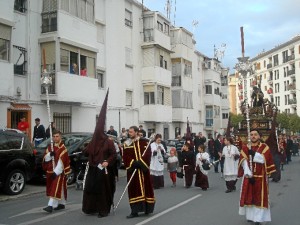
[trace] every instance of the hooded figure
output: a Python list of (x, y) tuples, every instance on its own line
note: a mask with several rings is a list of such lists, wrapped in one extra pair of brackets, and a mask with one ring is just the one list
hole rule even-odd
[(98, 213), (98, 217), (104, 217), (108, 215), (112, 206), (115, 189), (115, 174), (114, 169), (116, 161), (116, 150), (113, 141), (108, 138), (104, 131), (105, 122), (106, 118), (107, 102), (108, 98), (108, 90), (101, 109), (92, 140), (88, 145), (84, 151), (84, 153), (88, 158), (88, 164), (86, 170), (84, 187), (83, 194), (82, 211), (87, 214)]

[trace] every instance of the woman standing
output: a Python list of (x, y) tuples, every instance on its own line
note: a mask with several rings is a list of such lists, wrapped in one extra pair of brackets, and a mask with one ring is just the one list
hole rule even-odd
[(164, 178), (163, 173), (164, 167), (163, 154), (165, 154), (165, 150), (161, 142), (162, 137), (161, 134), (156, 134), (154, 142), (150, 144), (152, 154), (151, 156), (150, 169), (150, 173), (154, 189), (158, 189), (162, 187), (164, 187)]
[(236, 185), (238, 172), (238, 161), (240, 153), (239, 154), (238, 148), (234, 145), (233, 144), (233, 140), (231, 137), (227, 137), (223, 140), (225, 145), (222, 152), (222, 157), (224, 157), (224, 178), (226, 182), (227, 190), (224, 192), (228, 193), (231, 192), (236, 189)]

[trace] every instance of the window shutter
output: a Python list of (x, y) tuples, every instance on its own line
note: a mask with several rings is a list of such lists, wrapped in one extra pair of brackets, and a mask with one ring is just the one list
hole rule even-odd
[[(55, 42), (49, 42), (45, 43), (42, 43), (41, 46), (42, 58), (43, 56), (43, 49), (45, 49), (45, 52), (46, 64), (49, 65), (55, 64), (56, 59), (55, 54)], [(43, 64), (43, 57), (41, 61)]]
[(144, 65), (145, 67), (149, 66), (153, 66), (154, 64), (154, 49), (152, 48), (148, 48), (150, 49), (144, 49)]
[(87, 57), (87, 71), (88, 77), (95, 78), (95, 59), (93, 58)]
[(128, 48), (125, 48), (125, 64), (130, 66), (133, 65), (132, 60), (132, 49)]
[(132, 106), (132, 91), (130, 91), (126, 90), (126, 106)]
[(3, 39), (7, 40), (11, 40), (11, 27), (9, 26), (3, 25), (5, 24), (0, 24), (0, 38)]
[(104, 25), (97, 23), (97, 41), (101, 43), (104, 43)]
[(153, 85), (145, 85), (144, 88), (144, 92), (155, 92), (155, 86)]
[(170, 106), (171, 104), (171, 93), (170, 88), (164, 87), (164, 105)]

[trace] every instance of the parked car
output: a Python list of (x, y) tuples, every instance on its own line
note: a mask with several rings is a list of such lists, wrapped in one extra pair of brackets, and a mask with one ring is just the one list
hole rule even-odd
[[(62, 134), (62, 140), (66, 147), (70, 157), (70, 153), (72, 150), (72, 146), (80, 143), (87, 138), (91, 138), (92, 137), (92, 133), (84, 132), (72, 132), (74, 133), (70, 133)], [(49, 144), (50, 146), (50, 137), (39, 144), (36, 148), (36, 167), (35, 176), (36, 178), (44, 180), (46, 176), (44, 171), (42, 167), (42, 163), (45, 152), (46, 149)], [(72, 175), (72, 170), (70, 175), (71, 177)]]
[(1, 129), (0, 132), (0, 186), (6, 194), (12, 195), (16, 195), (21, 193), (24, 189), (27, 181), (31, 179), (34, 173), (35, 165), (35, 152), (32, 146), (28, 137), (19, 130), (9, 129)]

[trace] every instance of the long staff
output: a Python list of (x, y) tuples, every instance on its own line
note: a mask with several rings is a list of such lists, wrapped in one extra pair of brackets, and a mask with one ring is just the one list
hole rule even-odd
[[(52, 80), (50, 76), (49, 78), (49, 74), (46, 69), (46, 62), (45, 53), (45, 49), (43, 49), (43, 75), (41, 81), (42, 85), (45, 89), (46, 93), (47, 104), (48, 118), (49, 123), (50, 139), (51, 152), (54, 152), (53, 143), (52, 133), (51, 120), (51, 115), (49, 99), (49, 86), (52, 85)], [(54, 170), (55, 166), (54, 156), (52, 156), (52, 162), (53, 168)]]
[[(115, 204), (117, 205), (113, 207), (113, 211), (115, 212), (123, 197), (131, 182), (134, 176), (137, 171), (137, 169), (135, 169), (132, 174), (122, 194), (117, 204)], [(147, 147), (146, 145), (146, 149), (143, 153), (142, 158), (146, 152), (147, 151), (150, 144), (151, 144), (151, 140), (153, 139), (154, 135), (154, 133), (153, 133), (150, 138)]]

